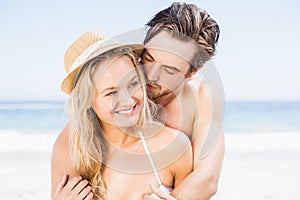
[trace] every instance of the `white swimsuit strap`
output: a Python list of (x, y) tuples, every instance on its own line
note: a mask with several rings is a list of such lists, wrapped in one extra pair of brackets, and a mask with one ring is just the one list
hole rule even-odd
[(139, 131), (139, 135), (140, 137), (145, 150), (150, 163), (156, 178), (160, 186), (161, 184), (162, 186), (162, 183), (160, 179), (155, 165), (153, 160), (151, 156), (151, 154), (149, 150), (148, 146), (145, 140), (145, 138), (141, 131)]

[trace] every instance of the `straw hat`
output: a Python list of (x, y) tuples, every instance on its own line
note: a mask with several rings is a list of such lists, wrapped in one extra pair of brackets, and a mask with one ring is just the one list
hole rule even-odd
[(139, 56), (142, 54), (144, 47), (142, 44), (123, 44), (114, 40), (109, 38), (105, 38), (100, 32), (94, 31), (85, 33), (76, 40), (67, 50), (64, 57), (64, 63), (67, 75), (62, 82), (61, 89), (64, 93), (69, 94), (71, 93), (74, 87), (75, 81), (78, 73), (82, 67), (86, 62), (99, 55), (111, 50), (119, 47), (126, 46), (131, 47), (134, 52)]

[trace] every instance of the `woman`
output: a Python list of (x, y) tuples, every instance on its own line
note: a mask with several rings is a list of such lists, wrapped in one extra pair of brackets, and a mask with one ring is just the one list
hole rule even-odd
[(149, 184), (158, 186), (166, 192), (170, 192), (172, 188), (176, 187), (192, 170), (192, 155), (189, 140), (185, 135), (167, 127), (153, 120), (151, 111), (155, 106), (147, 99), (144, 76), (137, 64), (137, 58), (142, 52), (144, 46), (136, 44), (123, 45), (111, 39), (106, 39), (97, 32), (89, 32), (84, 34), (70, 46), (65, 55), (65, 66), (68, 73), (62, 84), (62, 90), (70, 95), (69, 104), (69, 113), (70, 123), (57, 139), (53, 149), (51, 165), (52, 181), (52, 188), (51, 195), (54, 200), (65, 199), (140, 199), (143, 193), (150, 193)]

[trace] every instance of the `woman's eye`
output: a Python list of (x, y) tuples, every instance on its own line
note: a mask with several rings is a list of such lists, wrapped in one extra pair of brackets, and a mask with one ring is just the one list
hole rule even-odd
[(138, 85), (139, 82), (137, 81), (134, 82), (129, 85), (129, 88), (132, 88)]
[(111, 91), (113, 92), (110, 92), (104, 96), (113, 96), (118, 92), (114, 91)]

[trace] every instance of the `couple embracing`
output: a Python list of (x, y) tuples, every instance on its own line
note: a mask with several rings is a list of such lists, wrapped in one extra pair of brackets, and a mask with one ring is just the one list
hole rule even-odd
[(148, 28), (144, 40), (144, 44), (126, 44), (103, 36), (98, 32), (86, 32), (69, 47), (65, 55), (65, 67), (68, 73), (62, 84), (62, 90), (69, 95), (68, 109), (69, 123), (62, 131), (54, 144), (51, 163), (52, 199), (56, 200), (81, 199), (145, 199), (210, 199), (216, 192), (224, 154), (222, 87), (207, 82), (204, 77), (199, 76), (199, 70), (214, 56), (219, 35), (219, 25), (204, 11), (192, 4), (175, 3), (156, 14), (147, 24)]

